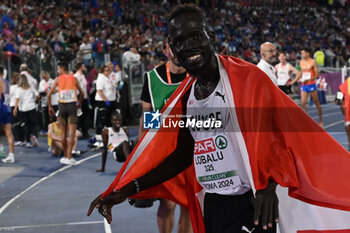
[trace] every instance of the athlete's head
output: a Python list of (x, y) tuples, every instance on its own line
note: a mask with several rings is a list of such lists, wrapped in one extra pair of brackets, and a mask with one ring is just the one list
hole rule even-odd
[(118, 111), (114, 111), (111, 115), (111, 121), (112, 127), (117, 128), (119, 128), (121, 126), (122, 122), (122, 117), (120, 113)]
[(278, 58), (280, 62), (284, 64), (285, 62), (286, 64), (286, 53), (285, 52), (281, 52), (280, 51), (279, 56)]
[(266, 42), (261, 45), (260, 50), (261, 58), (270, 64), (272, 64), (276, 62), (276, 47), (270, 42)]
[(64, 62), (59, 62), (57, 67), (57, 71), (59, 75), (64, 74), (66, 74), (68, 71), (68, 63)]
[(311, 54), (311, 50), (307, 48), (305, 48), (301, 50), (301, 55), (302, 59), (306, 59), (310, 58)]
[(213, 31), (209, 30), (208, 24), (204, 17), (203, 13), (199, 7), (193, 4), (178, 5), (170, 14), (168, 21), (169, 36), (168, 40), (173, 53), (181, 65), (191, 74), (195, 76), (198, 75), (203, 75), (211, 64), (211, 62), (216, 62), (214, 46), (213, 45), (215, 41), (215, 35)]

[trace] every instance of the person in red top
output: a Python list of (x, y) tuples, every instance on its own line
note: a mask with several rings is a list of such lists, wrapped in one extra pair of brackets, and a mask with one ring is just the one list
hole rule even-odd
[[(75, 132), (77, 125), (77, 110), (81, 105), (84, 98), (84, 94), (82, 89), (79, 83), (74, 76), (68, 73), (68, 64), (64, 62), (60, 62), (58, 65), (58, 73), (60, 76), (56, 78), (48, 94), (48, 98), (49, 112), (50, 116), (54, 116), (55, 112), (51, 104), (51, 96), (58, 86), (59, 98), (59, 104), (58, 119), (60, 127), (62, 131), (62, 135), (66, 135), (68, 129), (68, 142), (65, 136), (63, 136), (62, 140), (62, 144), (64, 149), (64, 157), (59, 161), (63, 164), (74, 165), (78, 164), (73, 157), (72, 159), (72, 149), (74, 142), (74, 134), (71, 132)], [(77, 89), (80, 94), (79, 102), (77, 102)]]
[(319, 72), (316, 61), (310, 57), (311, 52), (307, 49), (303, 49), (301, 52), (302, 61), (301, 59), (300, 64), (302, 76), (297, 77), (292, 81), (291, 85), (297, 81), (298, 81), (299, 79), (302, 84), (301, 95), (301, 107), (306, 111), (307, 100), (310, 94), (317, 108), (319, 117), (319, 125), (323, 128), (322, 111), (321, 106), (318, 97), (317, 87), (316, 83), (316, 79), (319, 78)]

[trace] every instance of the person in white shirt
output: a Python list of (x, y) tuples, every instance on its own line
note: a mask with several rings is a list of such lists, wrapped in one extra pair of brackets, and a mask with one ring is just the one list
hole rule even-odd
[(280, 52), (278, 59), (279, 59), (280, 63), (279, 63), (275, 66), (275, 70), (277, 75), (277, 82), (278, 86), (285, 94), (290, 95), (292, 94), (291, 85), (290, 86), (293, 73), (297, 78), (301, 76), (301, 73), (297, 70), (296, 70), (294, 66), (287, 62), (285, 52)]
[(89, 44), (88, 39), (85, 35), (85, 37), (83, 37), (83, 41), (81, 45), (79, 47), (79, 52), (82, 57), (84, 66), (88, 66), (90, 63), (91, 58), (92, 60), (92, 47), (90, 43)]
[(36, 79), (28, 72), (28, 68), (26, 64), (22, 63), (24, 64), (21, 64), (20, 68), (20, 72), (21, 76), (22, 74), (26, 76), (28, 81), (29, 85), (36, 90), (37, 90), (38, 86), (38, 83)]
[[(12, 116), (11, 121), (13, 132), (14, 137), (15, 141), (14, 144), (16, 146), (20, 146), (25, 145), (25, 142), (23, 133), (22, 128), (20, 122), (20, 120), (18, 116), (13, 116), (13, 113)], [(18, 84), (17, 86), (17, 80), (19, 79), (19, 75), (18, 73), (13, 76), (13, 82), (11, 86), (10, 87), (9, 96), (10, 94), (10, 104), (9, 104), (12, 112), (12, 114), (16, 103), (16, 99), (15, 94)]]
[(96, 84), (95, 107), (95, 113), (97, 113), (96, 119), (96, 135), (100, 135), (103, 128), (106, 127), (110, 127), (109, 115), (115, 110), (116, 100), (116, 87), (112, 80), (109, 77), (111, 71), (109, 67), (105, 65), (101, 69), (101, 73), (99, 73), (97, 79)]
[(29, 84), (25, 75), (20, 75), (17, 88), (15, 92), (16, 101), (14, 110), (13, 111), (13, 115), (15, 116), (19, 113), (19, 117), (24, 124), (23, 131), (24, 129), (24, 134), (26, 142), (26, 147), (30, 148), (34, 146), (34, 147), (38, 146), (36, 135), (37, 116), (36, 111), (36, 106), (35, 102), (38, 97), (39, 99), (39, 93), (33, 88)]
[[(41, 74), (41, 80), (39, 84), (39, 88), (38, 91), (41, 97), (41, 104), (43, 116), (43, 130), (46, 131), (48, 130), (48, 124), (50, 123), (50, 119), (48, 111), (48, 102), (47, 95), (53, 84), (54, 80), (50, 78), (50, 74), (46, 71), (42, 71)], [(56, 111), (58, 108), (58, 92), (56, 92), (52, 97), (51, 101), (53, 106), (56, 106)]]
[(89, 124), (89, 96), (87, 92), (87, 81), (85, 77), (86, 69), (85, 65), (82, 63), (77, 63), (76, 66), (76, 72), (74, 75), (79, 82), (84, 94), (84, 99), (81, 107), (82, 115), (78, 117), (78, 128), (81, 129), (82, 134), (83, 138), (88, 138), (91, 136), (88, 134)]
[(123, 57), (123, 66), (126, 68), (128, 68), (135, 65), (139, 65), (141, 61), (141, 55), (140, 55), (135, 47), (130, 48), (130, 51), (128, 51), (124, 52)]
[(261, 59), (259, 63), (257, 65), (261, 70), (265, 72), (275, 85), (277, 85), (277, 79), (273, 65), (276, 61), (276, 47), (270, 42), (266, 42), (262, 44), (260, 48)]

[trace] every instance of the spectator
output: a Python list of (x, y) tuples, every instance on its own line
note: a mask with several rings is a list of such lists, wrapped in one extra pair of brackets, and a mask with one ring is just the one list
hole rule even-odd
[(83, 37), (83, 41), (81, 45), (79, 47), (81, 57), (82, 55), (83, 62), (85, 66), (86, 67), (90, 65), (90, 61), (92, 58), (92, 47), (90, 43), (88, 41), (88, 37), (84, 36), (86, 37)]

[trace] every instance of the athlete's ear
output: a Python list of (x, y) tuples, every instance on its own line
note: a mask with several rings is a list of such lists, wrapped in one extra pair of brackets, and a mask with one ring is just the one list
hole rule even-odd
[(215, 43), (216, 39), (216, 36), (214, 31), (209, 29), (208, 28), (207, 33), (211, 42), (214, 43)]

